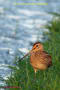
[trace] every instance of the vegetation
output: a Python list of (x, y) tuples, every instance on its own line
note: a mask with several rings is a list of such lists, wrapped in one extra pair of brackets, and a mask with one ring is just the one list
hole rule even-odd
[[(47, 51), (52, 57), (53, 66), (44, 71), (40, 71), (40, 70), (36, 73), (36, 77), (34, 71), (31, 65), (30, 64), (29, 57), (25, 58), (22, 62), (19, 58), (16, 58), (15, 66), (10, 66), (8, 67), (12, 69), (12, 71), (10, 77), (9, 76), (7, 80), (5, 80), (7, 86), (14, 86), (16, 87), (17, 86), (21, 88), (10, 88), (10, 90), (60, 90), (60, 44), (59, 46), (60, 42), (60, 20), (58, 19), (53, 19), (52, 21), (47, 24), (49, 25), (46, 25), (46, 28), (48, 28), (50, 32), (47, 34), (44, 35), (48, 35), (48, 40), (44, 43), (43, 43), (45, 51)], [(7, 88), (6, 90), (8, 90)]]

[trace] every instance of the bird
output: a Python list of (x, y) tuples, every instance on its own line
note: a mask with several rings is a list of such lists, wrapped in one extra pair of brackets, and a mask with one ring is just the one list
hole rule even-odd
[(35, 73), (39, 70), (45, 70), (51, 66), (52, 66), (52, 59), (50, 55), (45, 51), (44, 52), (43, 44), (40, 42), (35, 42), (33, 45), (32, 50), (30, 50), (30, 52), (26, 54), (23, 58), (30, 54), (30, 63), (33, 68)]
[(33, 68), (35, 73), (38, 71), (36, 70), (45, 70), (52, 65), (52, 59), (50, 55), (45, 51), (44, 52), (43, 44), (41, 42), (38, 42), (34, 43), (34, 44), (31, 51), (30, 60), (30, 64), (31, 64)]

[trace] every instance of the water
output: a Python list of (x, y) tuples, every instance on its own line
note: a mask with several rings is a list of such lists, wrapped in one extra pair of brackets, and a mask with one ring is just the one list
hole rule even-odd
[[(13, 61), (15, 57), (15, 56), (19, 54), (20, 55), (21, 55), (20, 51), (24, 53), (24, 54), (28, 52), (28, 50), (30, 50), (32, 46), (33, 43), (39, 39), (41, 41), (45, 41), (46, 39), (45, 37), (44, 39), (43, 33), (44, 31), (48, 31), (47, 29), (43, 28), (43, 24), (44, 25), (48, 22), (46, 21), (50, 21), (51, 20), (53, 16), (50, 14), (47, 13), (50, 12), (59, 12), (60, 10), (59, 6), (60, 4), (60, 0), (33, 0), (34, 1), (30, 0), (31, 1), (27, 0), (22, 0), (24, 1), (20, 0), (21, 1), (17, 0), (0, 0), (0, 76), (4, 77), (5, 79), (6, 77), (9, 73), (10, 71), (7, 67), (7, 65), (12, 65), (13, 63), (12, 59)], [(40, 5), (41, 6), (36, 5), (32, 6), (33, 5), (29, 6), (28, 5), (26, 6), (14, 5), (14, 3), (18, 2), (16, 3), (21, 2), (45, 2), (49, 4), (44, 6)], [(4, 82), (3, 84), (0, 80), (0, 85), (4, 84)]]

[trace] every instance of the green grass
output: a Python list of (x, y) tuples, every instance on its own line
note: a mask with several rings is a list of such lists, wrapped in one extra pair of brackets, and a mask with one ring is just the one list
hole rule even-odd
[[(10, 77), (8, 77), (8, 80), (5, 80), (7, 86), (17, 86), (21, 87), (19, 89), (15, 88), (10, 88), (10, 90), (60, 90), (60, 21), (58, 20), (52, 20), (54, 21), (50, 22), (51, 26), (49, 26), (49, 24), (45, 27), (47, 28), (51, 31), (50, 32), (48, 35), (49, 40), (48, 40), (44, 43), (43, 43), (45, 51), (46, 51), (52, 56), (52, 60), (53, 66), (44, 71), (39, 70), (36, 74), (36, 77), (34, 71), (31, 65), (30, 64), (30, 57), (26, 58), (22, 61), (18, 61), (20, 62), (17, 61), (20, 59), (16, 58), (16, 64), (17, 65), (8, 67), (12, 69), (12, 71)], [(6, 90), (8, 90), (7, 88)]]

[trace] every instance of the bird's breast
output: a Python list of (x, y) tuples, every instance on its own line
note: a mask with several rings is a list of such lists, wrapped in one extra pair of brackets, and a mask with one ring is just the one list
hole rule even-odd
[(52, 61), (51, 62), (51, 57), (47, 54), (49, 53), (43, 52), (38, 51), (36, 52), (32, 52), (30, 57), (30, 61), (31, 65), (36, 67), (43, 68), (41, 67), (45, 68), (51, 65)]

